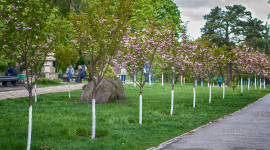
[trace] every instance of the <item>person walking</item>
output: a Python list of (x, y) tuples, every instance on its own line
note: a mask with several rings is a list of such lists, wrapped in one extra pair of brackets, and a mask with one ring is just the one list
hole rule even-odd
[(150, 69), (149, 71), (150, 66), (148, 61), (146, 61), (144, 68), (144, 75), (146, 79), (146, 83), (149, 83), (149, 77)]
[(66, 71), (68, 78), (68, 83), (70, 78), (72, 81), (73, 81), (72, 77), (74, 73), (74, 69), (70, 63), (69, 69), (68, 67)]
[(78, 66), (79, 72), (75, 75), (77, 75), (76, 79), (76, 83), (80, 83), (81, 79), (82, 77), (83, 79), (86, 75), (86, 72), (83, 68), (82, 70), (82, 66)]
[(221, 77), (217, 77), (217, 81), (219, 85), (220, 88), (221, 86), (222, 78)]
[(125, 85), (125, 81), (127, 73), (126, 66), (122, 66), (120, 67), (121, 71), (121, 82), (122, 80)]

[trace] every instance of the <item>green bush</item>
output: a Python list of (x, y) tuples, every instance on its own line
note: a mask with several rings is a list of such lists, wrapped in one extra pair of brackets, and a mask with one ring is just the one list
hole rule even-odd
[[(116, 76), (116, 75), (112, 67), (109, 65), (107, 71), (104, 76), (105, 77), (111, 78), (115, 78)], [(105, 72), (105, 68), (106, 68), (105, 66), (104, 70)]]
[[(109, 66), (106, 73), (105, 73), (104, 77), (113, 78), (117, 77), (117, 76), (114, 71), (112, 67), (111, 66), (110, 64)], [(86, 72), (86, 76), (89, 77), (89, 72), (87, 68)], [(104, 69), (105, 71), (106, 66)], [(95, 74), (94, 75), (95, 77)]]
[(58, 78), (53, 79), (45, 78), (40, 78), (37, 80), (37, 84), (59, 84), (62, 80)]

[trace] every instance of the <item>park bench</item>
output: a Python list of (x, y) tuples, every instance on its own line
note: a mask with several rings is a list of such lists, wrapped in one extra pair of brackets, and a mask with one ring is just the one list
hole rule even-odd
[[(67, 76), (63, 76), (63, 78), (62, 76), (63, 82), (68, 82), (68, 77)], [(82, 79), (87, 79), (89, 82), (89, 77), (83, 77), (85, 78), (81, 78), (80, 83), (82, 83)], [(71, 78), (76, 80), (76, 76), (74, 76)]]
[(6, 87), (10, 87), (12, 85), (11, 82), (14, 81), (13, 87), (14, 86), (18, 86), (19, 84), (19, 82), (20, 78), (13, 76), (0, 76), (0, 82), (2, 82), (2, 86)]

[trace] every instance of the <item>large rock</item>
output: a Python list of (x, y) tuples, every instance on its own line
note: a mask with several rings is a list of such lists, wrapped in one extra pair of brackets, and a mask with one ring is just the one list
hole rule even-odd
[[(97, 88), (96, 94), (95, 95), (96, 103), (103, 103), (112, 102), (116, 100), (126, 99), (125, 98), (125, 92), (124, 87), (121, 80), (118, 77), (114, 78), (110, 78), (104, 77), (100, 83)], [(79, 101), (85, 103), (92, 103), (92, 95), (94, 84), (94, 83), (92, 80), (91, 82), (83, 86), (83, 90), (80, 96), (80, 97)]]

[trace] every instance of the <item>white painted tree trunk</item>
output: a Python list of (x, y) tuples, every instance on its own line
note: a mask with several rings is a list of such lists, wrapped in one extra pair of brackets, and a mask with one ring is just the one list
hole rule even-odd
[(162, 73), (162, 87), (163, 85), (163, 71)]
[(142, 124), (142, 94), (140, 94), (139, 101), (140, 101), (139, 104), (139, 124)]
[(255, 90), (256, 88), (256, 83), (257, 85), (256, 80), (256, 76), (255, 79)]
[(261, 77), (259, 83), (260, 81), (260, 90), (261, 88)]
[(248, 78), (248, 92), (250, 89), (250, 78)]
[(134, 75), (134, 87), (136, 87), (136, 75)]
[(209, 103), (211, 103), (211, 86), (210, 84), (209, 91)]
[(225, 83), (223, 81), (223, 100), (225, 97)]
[(35, 85), (35, 102), (37, 102), (37, 94), (36, 87), (36, 83)]
[(183, 83), (183, 79), (181, 75), (181, 86)]
[(243, 79), (241, 77), (241, 92), (243, 92)]
[(174, 94), (174, 90), (172, 90), (171, 93), (171, 115), (173, 115), (173, 108)]
[(203, 81), (201, 81), (201, 87), (203, 87)]
[(151, 74), (149, 72), (149, 84), (151, 87)]
[(265, 76), (264, 78), (264, 90), (265, 88)]
[(133, 82), (135, 88), (136, 86), (136, 75), (134, 73), (134, 77)]
[(193, 108), (195, 108), (195, 100), (196, 96), (195, 91), (195, 87), (193, 87), (193, 91), (194, 95), (193, 100)]
[(213, 83), (213, 88), (214, 86), (214, 81)]
[(90, 138), (94, 139), (95, 137), (96, 121), (95, 110), (95, 104), (96, 100), (94, 99), (92, 99), (92, 137)]
[(32, 106), (33, 105), (29, 106), (29, 120), (28, 133), (27, 148), (27, 150), (30, 150), (31, 142), (31, 138), (32, 124)]

